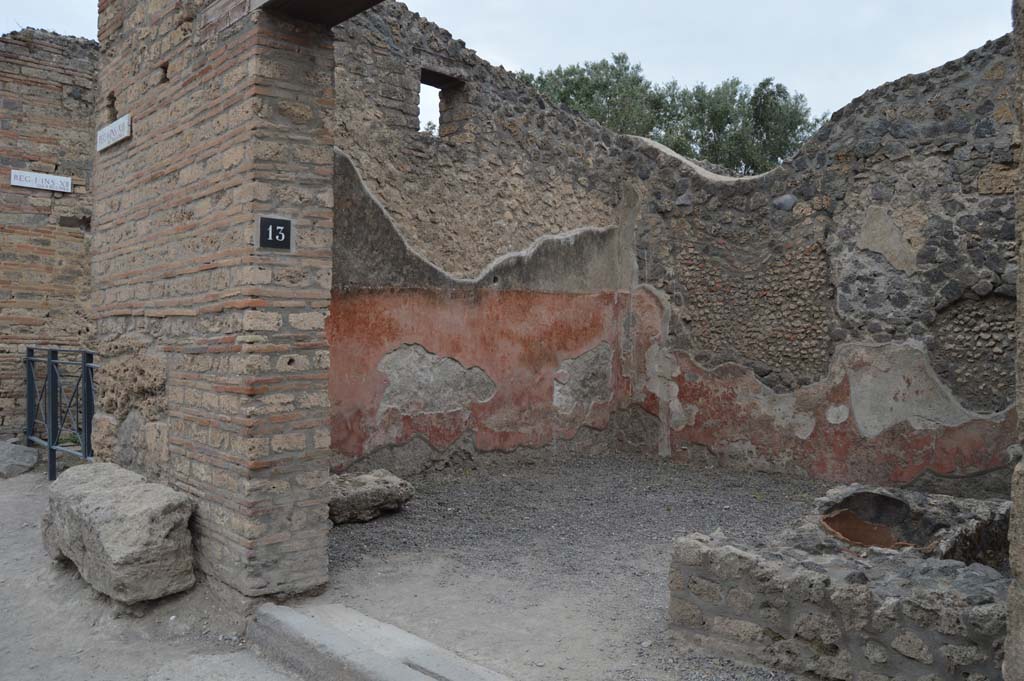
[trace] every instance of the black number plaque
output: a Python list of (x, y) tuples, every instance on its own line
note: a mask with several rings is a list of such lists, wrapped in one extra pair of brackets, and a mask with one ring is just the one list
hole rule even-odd
[(292, 250), (292, 221), (287, 219), (268, 217), (259, 217), (259, 239), (258, 244), (261, 249)]

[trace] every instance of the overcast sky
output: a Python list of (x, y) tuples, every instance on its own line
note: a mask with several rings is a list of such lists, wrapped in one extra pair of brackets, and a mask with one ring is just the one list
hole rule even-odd
[[(489, 61), (513, 69), (535, 70), (606, 57), (621, 50), (642, 64), (651, 80), (677, 79), (681, 84), (714, 83), (735, 75), (752, 84), (767, 75), (806, 95), (815, 112), (835, 111), (866, 90), (904, 75), (937, 66), (1011, 30), (1009, 0), (720, 0), (408, 0), (408, 6), (450, 30)], [(96, 38), (96, 0), (0, 0), (0, 33), (28, 26)]]

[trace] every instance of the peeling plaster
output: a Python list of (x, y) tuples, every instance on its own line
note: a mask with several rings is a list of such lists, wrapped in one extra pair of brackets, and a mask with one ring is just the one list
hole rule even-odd
[(839, 425), (845, 423), (849, 417), (849, 408), (845, 405), (831, 405), (826, 412), (826, 418), (831, 425)]
[(905, 227), (896, 223), (883, 206), (870, 206), (863, 219), (863, 226), (856, 239), (856, 246), (861, 249), (879, 253), (895, 268), (906, 273), (913, 273), (919, 270), (917, 262), (917, 254), (925, 241), (921, 233), (922, 221), (917, 221)]
[(865, 437), (872, 438), (901, 423), (905, 423), (916, 430), (930, 430), (958, 426), (973, 420), (986, 418), (966, 409), (937, 376), (930, 363), (923, 346), (913, 341), (901, 344), (873, 345), (849, 344), (838, 349), (834, 365), (843, 368), (850, 381), (851, 411), (859, 432)]
[(435, 355), (419, 345), (405, 345), (384, 356), (376, 368), (387, 377), (388, 383), (380, 402), (381, 412), (392, 408), (404, 414), (438, 414), (464, 410), (472, 403), (485, 403), (493, 397), (496, 391), (496, 383), (479, 367), (467, 368), (452, 358)]
[(563, 361), (554, 377), (553, 403), (561, 415), (572, 415), (582, 406), (584, 416), (589, 413), (594, 404), (608, 402), (612, 397), (612, 348), (607, 342), (601, 342), (598, 346), (578, 357)]

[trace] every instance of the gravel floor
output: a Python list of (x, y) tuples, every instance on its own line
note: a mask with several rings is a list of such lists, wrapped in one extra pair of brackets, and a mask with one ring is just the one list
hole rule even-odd
[(467, 467), (432, 473), (413, 479), (418, 494), (403, 512), (363, 525), (336, 527), (331, 538), (332, 587), (320, 599), (344, 603), (402, 627), (519, 680), (678, 679), (736, 680), (787, 679), (784, 675), (680, 649), (666, 630), (667, 578), (671, 539), (686, 533), (724, 531), (728, 537), (752, 544), (805, 514), (825, 485), (775, 476), (693, 468), (652, 460), (606, 455), (578, 458), (542, 458), (527, 453), (483, 456)]

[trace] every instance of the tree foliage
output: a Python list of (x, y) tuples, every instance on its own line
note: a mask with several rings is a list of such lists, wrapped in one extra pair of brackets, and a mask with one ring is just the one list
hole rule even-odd
[(753, 88), (732, 77), (713, 87), (701, 83), (691, 88), (682, 87), (675, 80), (661, 84), (653, 83), (645, 77), (641, 65), (632, 63), (626, 54), (618, 53), (609, 60), (560, 67), (534, 75), (521, 72), (521, 78), (535, 87), (551, 101), (562, 104), (620, 133), (649, 137), (684, 155), (713, 163), (745, 175), (764, 172), (779, 164), (820, 128), (826, 116), (814, 117), (804, 95), (790, 91), (786, 86), (768, 77)]

